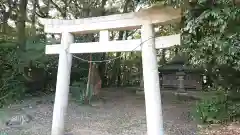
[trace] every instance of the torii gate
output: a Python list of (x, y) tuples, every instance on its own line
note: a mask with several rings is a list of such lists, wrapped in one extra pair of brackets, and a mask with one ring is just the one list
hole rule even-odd
[[(46, 45), (46, 54), (59, 54), (58, 72), (57, 77), (56, 90), (53, 114), (52, 127), (51, 135), (64, 135), (64, 120), (67, 108), (71, 67), (72, 61), (72, 53), (89, 53), (112, 52), (119, 52), (136, 51), (142, 51), (143, 74), (144, 82), (147, 128), (148, 135), (163, 135), (163, 128), (162, 109), (160, 91), (159, 79), (157, 62), (156, 49), (164, 48), (180, 44), (180, 34), (154, 38), (154, 33), (153, 24), (167, 24), (180, 21), (181, 17), (180, 10), (169, 7), (164, 8), (150, 8), (142, 10), (138, 12), (114, 15), (105, 16), (72, 20), (45, 19), (41, 20), (44, 25), (46, 33), (61, 33), (62, 35), (61, 44), (51, 45)], [(141, 28), (141, 40), (109, 41), (109, 30), (124, 30), (135, 29), (137, 28)], [(74, 43), (73, 34), (92, 33), (92, 32), (100, 31), (100, 38), (99, 42), (78, 43)], [(136, 47), (141, 44), (141, 46)]]

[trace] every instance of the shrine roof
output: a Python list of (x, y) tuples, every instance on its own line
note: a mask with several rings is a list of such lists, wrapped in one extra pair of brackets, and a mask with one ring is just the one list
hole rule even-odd
[(195, 66), (190, 65), (187, 59), (187, 56), (182, 54), (177, 54), (172, 58), (173, 59), (164, 65), (159, 67), (159, 71), (180, 71), (193, 72), (197, 72), (202, 71), (198, 68), (193, 67)]

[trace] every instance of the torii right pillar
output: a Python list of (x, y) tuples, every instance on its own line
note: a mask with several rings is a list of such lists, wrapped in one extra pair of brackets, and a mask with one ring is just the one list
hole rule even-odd
[(146, 113), (147, 129), (148, 135), (164, 135), (163, 122), (161, 99), (160, 88), (159, 78), (158, 71), (157, 57), (156, 53), (155, 44), (154, 32), (153, 25), (149, 22), (148, 24), (148, 22), (143, 25), (142, 26), (141, 30), (142, 44), (142, 58), (143, 70), (144, 86)]

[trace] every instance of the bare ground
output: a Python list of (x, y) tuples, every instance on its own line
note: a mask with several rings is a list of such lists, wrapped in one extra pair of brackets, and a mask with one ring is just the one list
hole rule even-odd
[(201, 130), (200, 134), (203, 135), (239, 135), (240, 133), (240, 123), (238, 122), (230, 122), (232, 123), (222, 124), (215, 124), (209, 125), (199, 126), (200, 132)]
[[(102, 94), (106, 100), (106, 103), (96, 107), (85, 106), (76, 104), (74, 101), (70, 101), (67, 115), (65, 129), (66, 133), (70, 133), (73, 135), (146, 135), (146, 123), (145, 108), (144, 99), (143, 95), (138, 95), (120, 90), (112, 89), (107, 91)], [(53, 105), (51, 102), (54, 96), (45, 96), (41, 98), (36, 98), (29, 100), (24, 101), (24, 103), (10, 106), (10, 108), (6, 108), (2, 111), (0, 115), (2, 120), (2, 124), (0, 125), (1, 133), (7, 133), (7, 135), (50, 135)], [(162, 100), (163, 102), (163, 112), (165, 135), (192, 135), (197, 134), (197, 130), (196, 125), (189, 117), (189, 110), (191, 106), (191, 103), (187, 103), (177, 102), (172, 96), (164, 95)], [(10, 128), (5, 126), (3, 122), (9, 117), (24, 112), (25, 112), (33, 116), (34, 118), (30, 123), (22, 125), (21, 127), (15, 128)]]

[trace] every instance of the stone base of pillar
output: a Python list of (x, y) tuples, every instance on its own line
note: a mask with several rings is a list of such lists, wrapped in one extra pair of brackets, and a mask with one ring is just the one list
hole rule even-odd
[(178, 91), (173, 94), (177, 96), (185, 95), (185, 96), (189, 94), (185, 91)]
[(187, 91), (186, 90), (185, 88), (179, 88), (178, 86), (177, 91), (182, 93), (183, 91), (183, 93)]

